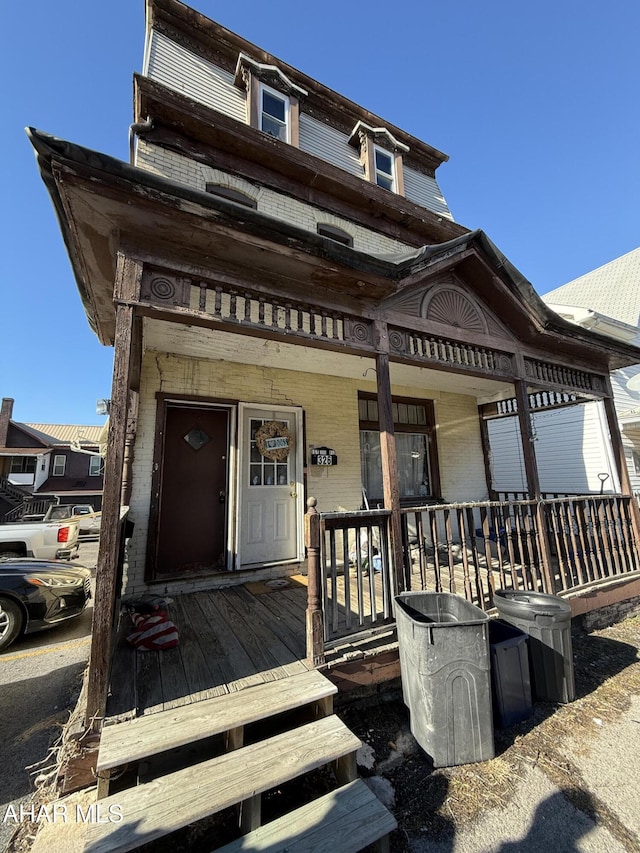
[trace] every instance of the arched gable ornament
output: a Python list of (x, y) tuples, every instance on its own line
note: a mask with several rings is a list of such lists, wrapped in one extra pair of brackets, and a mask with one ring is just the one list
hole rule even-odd
[(423, 298), (420, 309), (420, 316), (430, 321), (467, 331), (485, 334), (489, 332), (486, 318), (483, 312), (462, 288), (455, 284), (448, 282), (430, 288)]

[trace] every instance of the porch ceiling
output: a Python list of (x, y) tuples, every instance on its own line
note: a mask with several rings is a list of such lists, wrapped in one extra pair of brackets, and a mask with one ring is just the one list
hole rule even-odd
[[(144, 349), (195, 358), (258, 365), (263, 367), (342, 377), (359, 380), (364, 386), (368, 380), (375, 388), (375, 359), (271, 340), (144, 318)], [(479, 404), (513, 397), (513, 385), (488, 378), (453, 373), (392, 362), (390, 367), (392, 384), (476, 397)]]

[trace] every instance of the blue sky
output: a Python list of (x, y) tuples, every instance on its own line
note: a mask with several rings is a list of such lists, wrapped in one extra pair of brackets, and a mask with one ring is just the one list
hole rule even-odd
[[(532, 5), (503, 0), (393, 3), (373, 1), (368, 4), (330, 0), (319, 5), (282, 0), (233, 3), (191, 0), (195, 8), (306, 73), (448, 154), (451, 160), (438, 170), (438, 180), (456, 220), (469, 228), (482, 228), (541, 294), (640, 246), (640, 128), (637, 35), (640, 30), (640, 4), (635, 0), (588, 4), (577, 0), (542, 0)], [(109, 0), (105, 3), (70, 0), (33, 0), (5, 5), (1, 78), (6, 81), (2, 114), (2, 333), (0, 339), (0, 396), (15, 397), (14, 419), (27, 422), (102, 423), (95, 413), (95, 400), (110, 396), (112, 351), (101, 346), (87, 325), (52, 208), (23, 129), (29, 125), (127, 161), (128, 127), (132, 119), (132, 74), (143, 66), (144, 0)]]

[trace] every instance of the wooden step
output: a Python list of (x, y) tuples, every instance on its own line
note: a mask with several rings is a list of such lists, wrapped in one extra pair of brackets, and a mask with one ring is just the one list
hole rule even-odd
[(91, 853), (105, 853), (109, 851), (127, 851), (236, 804), (254, 799), (258, 795), (285, 782), (330, 763), (344, 761), (353, 769), (350, 782), (355, 776), (355, 752), (362, 743), (336, 716), (332, 715), (268, 739), (222, 755), (111, 796), (101, 801), (101, 812), (108, 815), (111, 807), (120, 807), (123, 820), (117, 823), (94, 823), (87, 827), (85, 850)]
[(234, 732), (233, 747), (242, 745), (242, 727), (265, 718), (314, 703), (318, 710), (317, 717), (332, 713), (332, 697), (338, 689), (317, 671), (310, 671), (287, 678), (254, 686), (243, 690), (105, 727), (102, 732), (97, 767), (99, 773), (221, 733)]
[[(219, 849), (217, 853), (293, 853), (355, 853), (365, 847), (383, 841), (398, 825), (393, 816), (371, 791), (362, 780), (356, 780), (327, 794), (320, 798), (259, 828)], [(380, 843), (378, 849), (384, 849), (384, 844)]]

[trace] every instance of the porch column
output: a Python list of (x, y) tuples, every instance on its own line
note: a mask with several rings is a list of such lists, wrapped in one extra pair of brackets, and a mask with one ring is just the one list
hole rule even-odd
[[(121, 530), (121, 495), (129, 403), (131, 385), (136, 383), (136, 376), (139, 369), (140, 339), (140, 327), (134, 315), (133, 304), (117, 304), (115, 317), (114, 364), (111, 396), (109, 429), (105, 467), (101, 533), (96, 576), (92, 640), (87, 690), (87, 702), (85, 726), (99, 730), (105, 712), (108, 689), (113, 637), (116, 601), (120, 593), (118, 568)], [(134, 300), (138, 292), (143, 266), (119, 253), (114, 292), (115, 301)]]
[(637, 549), (640, 554), (640, 510), (634, 497), (625, 455), (619, 423), (613, 397), (613, 392), (609, 375), (605, 379), (605, 387), (607, 395), (603, 400), (608, 427), (622, 494), (631, 497), (630, 506), (632, 526)]
[(375, 325), (376, 331), (376, 363), (377, 393), (383, 485), (384, 507), (391, 510), (390, 525), (391, 550), (394, 569), (396, 592), (402, 592), (404, 588), (403, 556), (397, 460), (390, 379), (388, 330), (385, 322), (377, 321)]
[(535, 513), (536, 535), (541, 561), (541, 569), (546, 591), (553, 594), (555, 588), (551, 566), (551, 553), (541, 492), (536, 458), (533, 444), (534, 440), (531, 419), (531, 411), (526, 380), (517, 379), (514, 384), (516, 395), (518, 417), (529, 497), (536, 501)]

